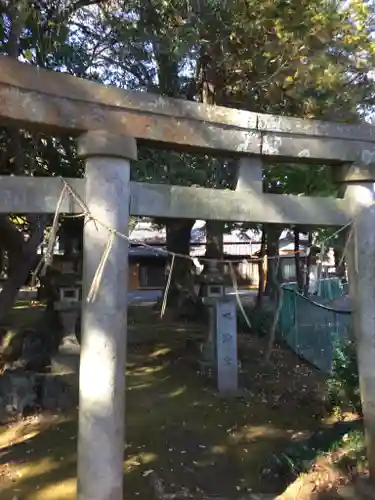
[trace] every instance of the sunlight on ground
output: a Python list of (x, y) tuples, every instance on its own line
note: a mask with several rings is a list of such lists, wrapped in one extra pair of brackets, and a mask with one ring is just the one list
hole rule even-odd
[(39, 416), (29, 418), (13, 424), (9, 426), (4, 426), (0, 427), (0, 451), (11, 445), (15, 445), (19, 443), (24, 442), (37, 436), (41, 432), (52, 426), (64, 421), (65, 419), (60, 416), (52, 415), (48, 417), (44, 416), (42, 420)]
[(39, 487), (35, 492), (31, 493), (31, 495), (27, 497), (30, 500), (54, 500), (71, 499), (75, 499), (76, 497), (77, 482), (75, 478), (72, 478), (46, 486)]
[(130, 471), (139, 466), (149, 464), (157, 460), (157, 455), (156, 455), (152, 453), (145, 452), (141, 452), (132, 456), (125, 460), (124, 465), (124, 469), (125, 473)]
[(266, 425), (262, 426), (245, 426), (238, 431), (232, 432), (229, 437), (231, 443), (236, 444), (245, 442), (249, 442), (256, 441), (257, 439), (266, 437), (273, 438), (279, 438), (285, 435), (285, 430), (280, 429), (271, 425)]
[(28, 479), (33, 478), (38, 478), (42, 479), (42, 475), (49, 473), (59, 468), (60, 464), (59, 462), (55, 462), (53, 459), (46, 457), (46, 458), (36, 461), (30, 463), (18, 464), (17, 469), (16, 478), (19, 478), (22, 483), (23, 477)]
[(172, 398), (177, 397), (181, 395), (187, 390), (187, 386), (182, 386), (169, 393), (167, 397), (170, 398)]
[(213, 454), (222, 455), (228, 452), (228, 446), (222, 445), (223, 446), (217, 445), (211, 447), (211, 451)]
[(150, 358), (154, 358), (162, 356), (164, 356), (172, 351), (170, 350), (172, 349), (168, 348), (164, 347), (164, 348), (159, 349), (155, 351), (150, 354)]
[[(257, 378), (260, 369), (254, 357), (250, 358), (247, 384), (253, 392), (246, 398), (229, 400), (217, 397), (206, 379), (197, 375), (189, 363), (173, 355), (176, 339), (174, 334), (168, 347), (165, 342), (129, 350), (129, 363), (127, 368), (126, 441), (124, 467), (126, 499), (150, 500), (154, 495), (150, 475), (151, 471), (175, 492), (185, 486), (192, 491), (200, 489), (209, 495), (229, 496), (235, 492), (245, 493), (251, 489), (259, 488), (259, 467), (272, 452), (282, 449), (289, 443), (291, 431), (304, 431), (312, 426), (312, 411), (306, 404), (296, 409), (295, 401), (285, 399), (284, 407), (275, 409), (266, 402), (264, 393), (266, 385)], [(76, 453), (77, 415), (73, 413), (63, 418), (52, 415), (32, 418), (0, 429), (0, 500), (72, 500), (76, 498)], [(271, 379), (272, 375), (267, 374), (267, 383), (275, 392), (278, 382), (282, 390), (286, 382)]]

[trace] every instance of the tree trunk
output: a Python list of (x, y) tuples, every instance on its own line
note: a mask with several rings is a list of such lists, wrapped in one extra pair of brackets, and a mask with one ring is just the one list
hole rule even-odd
[(294, 230), (294, 250), (295, 272), (298, 292), (302, 294), (303, 292), (304, 282), (301, 263), (300, 248), (300, 239), (299, 232), (298, 228)]
[(209, 258), (221, 260), (223, 259), (223, 241), (224, 223), (220, 221), (206, 221), (206, 248), (205, 257)]
[(334, 250), (334, 255), (336, 272), (336, 276), (342, 280), (345, 280), (346, 276), (345, 265), (345, 260), (343, 257), (343, 249), (341, 248), (337, 248), (337, 246)]
[(283, 228), (268, 226), (267, 231), (267, 257), (268, 261), (267, 284), (270, 297), (276, 306), (271, 327), (269, 332), (269, 336), (267, 346), (265, 353), (265, 360), (269, 361), (275, 341), (279, 316), (281, 310), (283, 298), (283, 290), (280, 283), (282, 282), (282, 272), (280, 264), (279, 249), (279, 241)]
[(256, 306), (261, 309), (263, 306), (263, 299), (265, 291), (264, 289), (266, 276), (265, 277), (264, 262), (264, 258), (266, 254), (266, 234), (265, 225), (262, 225), (262, 229), (261, 246), (259, 254), (258, 269), (259, 281), (257, 298), (256, 302)]
[(312, 231), (308, 231), (308, 249), (309, 249), (306, 261), (306, 278), (304, 288), (304, 295), (307, 297), (309, 295), (310, 277), (311, 268), (312, 262), (312, 243), (313, 235)]
[(278, 291), (275, 286), (272, 276), (277, 276), (278, 281), (281, 281), (282, 277), (281, 271), (281, 267), (279, 264), (279, 239), (282, 233), (282, 229), (269, 226), (266, 228), (267, 250), (267, 279), (265, 291), (265, 295), (269, 296), (273, 300), (277, 297)]
[[(223, 259), (223, 239), (224, 223), (220, 221), (206, 221), (206, 243), (205, 258), (219, 261)], [(218, 270), (222, 273), (224, 272), (223, 266), (223, 262), (218, 262), (217, 265)], [(203, 273), (207, 272), (208, 268), (208, 261), (203, 261)], [(203, 284), (201, 284), (199, 290), (199, 297), (202, 297)]]
[[(194, 303), (196, 296), (194, 288), (193, 269), (193, 264), (190, 258), (185, 258), (177, 256), (173, 259), (169, 256), (168, 261), (166, 285), (167, 285), (169, 272), (172, 271), (169, 289), (168, 288), (167, 307), (180, 312), (185, 309), (186, 305), (190, 303)], [(172, 219), (167, 221), (166, 226), (167, 246), (167, 250), (176, 254), (190, 256), (190, 247), (191, 231), (195, 222), (194, 220), (178, 219), (174, 220)], [(172, 259), (173, 261), (173, 267), (171, 271)]]
[[(16, 255), (18, 266), (12, 265), (10, 267), (10, 272), (6, 281), (0, 294), (0, 321), (2, 321), (12, 308), (17, 296), (19, 290), (25, 283), (32, 268), (35, 264), (37, 256), (37, 249), (43, 237), (46, 218), (42, 218), (28, 241), (24, 243), (22, 250)], [(15, 261), (15, 258), (11, 260)]]
[[(209, 259), (216, 259), (219, 261), (223, 259), (223, 239), (224, 223), (220, 221), (206, 221), (206, 246), (205, 257)], [(218, 268), (220, 272), (223, 272), (223, 268), (222, 263), (218, 262)], [(203, 272), (205, 272), (207, 268), (207, 261), (204, 261), (204, 268)]]
[(279, 279), (277, 275), (275, 267), (272, 267), (270, 271), (270, 279), (273, 283), (274, 288), (275, 292), (275, 298), (276, 308), (274, 312), (272, 323), (270, 328), (267, 346), (264, 357), (267, 362), (269, 362), (276, 339), (277, 327), (282, 306), (283, 300), (283, 290), (280, 284)]
[(339, 234), (338, 239), (334, 247), (334, 256), (336, 272), (336, 276), (340, 278), (341, 280), (345, 280), (346, 276), (345, 260), (344, 255), (344, 251), (346, 240), (348, 236), (348, 231), (343, 231)]

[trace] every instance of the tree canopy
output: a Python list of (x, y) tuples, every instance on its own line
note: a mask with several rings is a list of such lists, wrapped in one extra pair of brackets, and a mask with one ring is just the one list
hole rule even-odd
[[(2, 3), (0, 35), (2, 39), (1, 52), (31, 64), (120, 87), (261, 112), (354, 122), (362, 119), (371, 113), (374, 97), (374, 87), (370, 72), (374, 66), (375, 44), (372, 38), (375, 11), (373, 3), (354, 0), (346, 2), (319, 0), (270, 0), (259, 3), (254, 0), (205, 0), (132, 0), (126, 1), (58, 0), (44, 1), (18, 0)], [(74, 144), (69, 140), (22, 133), (17, 141), (12, 140), (10, 130), (6, 129), (1, 132), (2, 171), (44, 175), (82, 175), (81, 165), (75, 160)], [(155, 181), (206, 185), (225, 184), (231, 170), (225, 162), (168, 152), (154, 152), (141, 150), (140, 159), (134, 172), (135, 178)], [(285, 185), (293, 177), (290, 172), (284, 178)], [(217, 169), (225, 170), (218, 181)], [(305, 191), (301, 185), (296, 191)]]

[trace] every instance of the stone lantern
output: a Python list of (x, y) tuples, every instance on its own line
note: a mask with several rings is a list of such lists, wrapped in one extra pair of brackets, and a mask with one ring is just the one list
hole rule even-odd
[(56, 310), (59, 311), (60, 318), (63, 326), (63, 338), (62, 343), (64, 344), (67, 339), (73, 337), (75, 328), (76, 321), (80, 311), (82, 295), (82, 289), (81, 282), (78, 275), (71, 273), (67, 274), (60, 274), (56, 280), (56, 286), (59, 299), (54, 304)]
[(213, 369), (216, 365), (216, 342), (215, 338), (216, 334), (216, 304), (219, 299), (224, 296), (225, 292), (224, 279), (219, 270), (215, 261), (209, 261), (205, 269), (200, 276), (200, 281), (202, 284), (202, 301), (208, 310), (208, 336), (202, 347), (202, 354), (200, 364), (203, 369)]

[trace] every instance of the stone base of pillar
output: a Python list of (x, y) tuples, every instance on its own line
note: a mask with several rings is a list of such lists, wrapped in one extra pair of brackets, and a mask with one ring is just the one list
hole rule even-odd
[(211, 353), (212, 349), (212, 343), (206, 341), (202, 348), (202, 352), (198, 361), (199, 369), (200, 373), (211, 378), (214, 376), (216, 369), (215, 360)]
[(70, 305), (59, 302), (55, 302), (55, 308), (59, 313), (59, 317), (62, 325), (63, 331), (61, 342), (62, 346), (68, 343), (77, 343), (77, 339), (75, 333), (75, 327), (76, 323), (79, 313), (80, 305), (79, 303)]
[(210, 304), (208, 311), (208, 330), (207, 337), (202, 346), (200, 355), (199, 364), (201, 372), (212, 377), (216, 371), (217, 362), (216, 358), (215, 347), (216, 326), (215, 321), (215, 313), (214, 306)]

